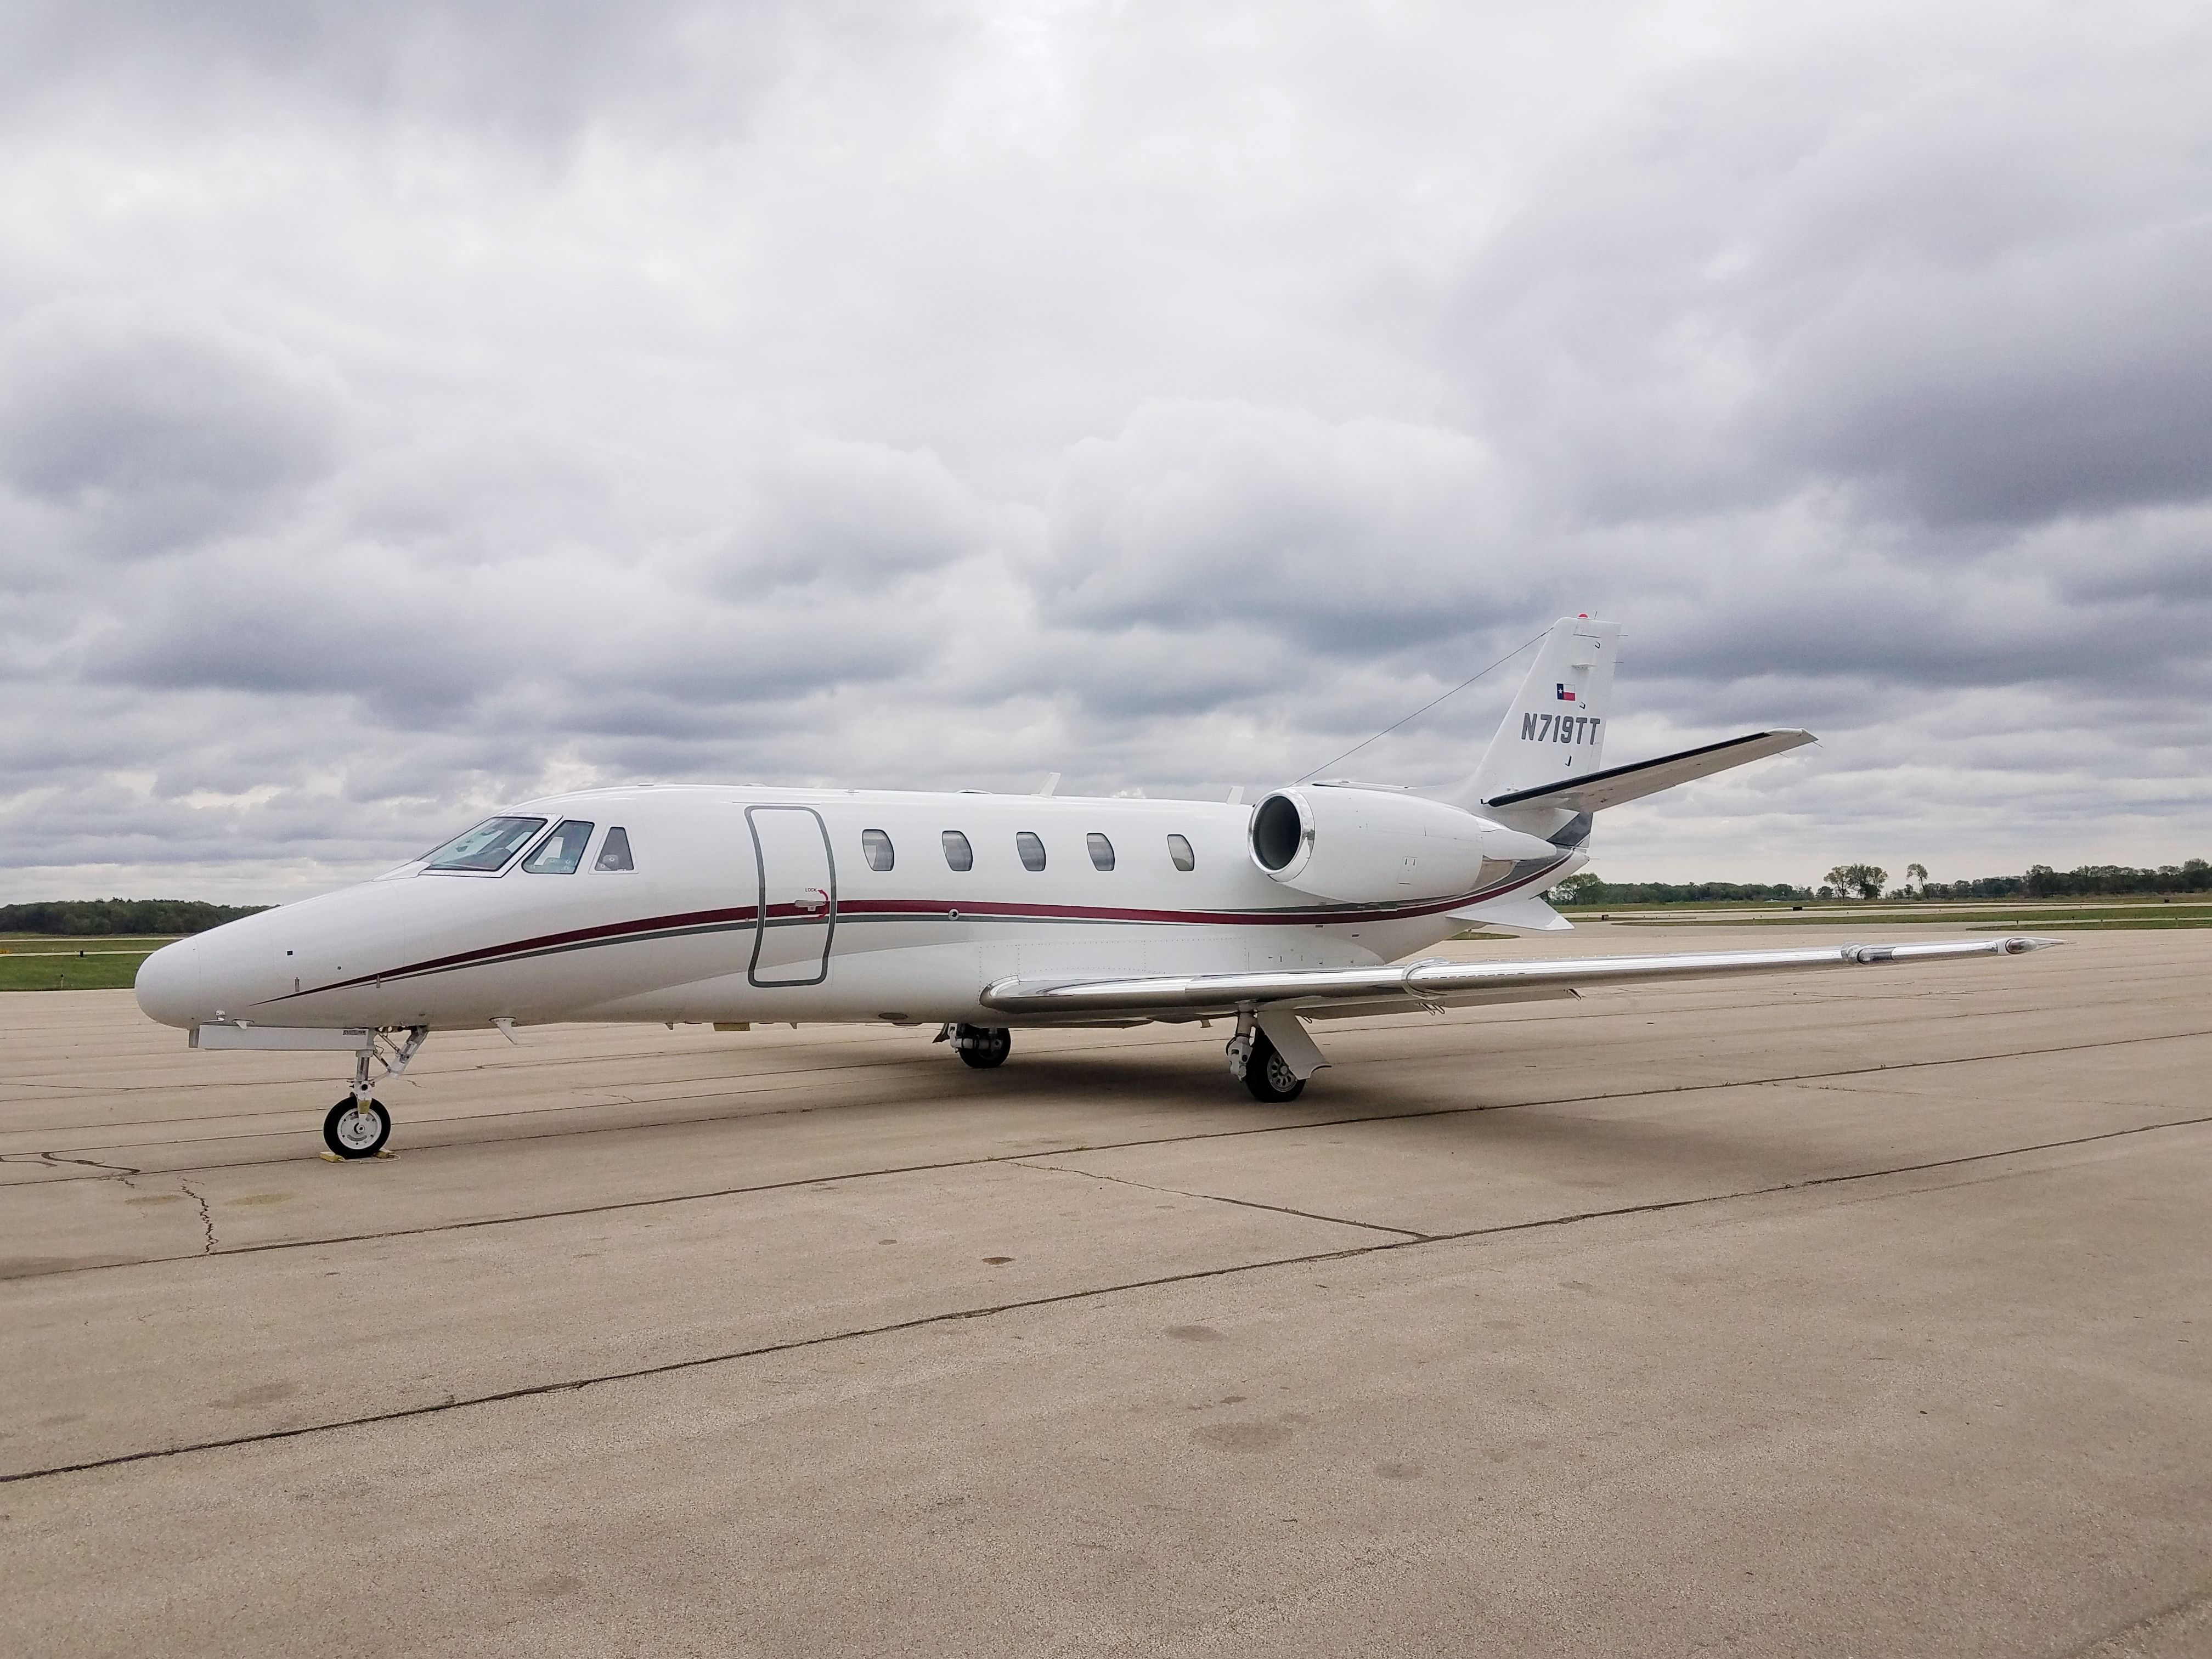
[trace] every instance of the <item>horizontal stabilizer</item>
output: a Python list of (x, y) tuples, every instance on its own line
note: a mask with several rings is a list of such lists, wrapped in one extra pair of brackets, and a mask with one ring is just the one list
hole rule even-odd
[(1590, 813), (1649, 795), (1814, 741), (1814, 734), (1800, 729), (1753, 733), (1650, 760), (1613, 768), (1492, 797), (1486, 804), (1494, 807), (1534, 805)]
[(1449, 913), (1453, 919), (1518, 933), (1544, 933), (1572, 929), (1572, 923), (1540, 897), (1532, 894), (1508, 898), (1494, 903), (1472, 906)]
[(1853, 968), (1870, 964), (1909, 964), (2018, 955), (2063, 942), (2048, 938), (2011, 936), (1997, 939), (1878, 945), (1852, 945), (1754, 951), (1634, 955), (1577, 959), (1506, 961), (1423, 960), (1409, 963), (1345, 969), (1292, 969), (1228, 974), (1153, 976), (1073, 981), (1007, 979), (988, 985), (979, 997), (983, 1006), (1012, 1016), (1079, 1023), (1115, 1015), (1152, 1018), (1188, 1018), (1280, 1003), (1302, 1012), (1350, 1012), (1368, 1003), (1378, 1012), (1419, 1006), (1510, 1000), (1617, 983)]

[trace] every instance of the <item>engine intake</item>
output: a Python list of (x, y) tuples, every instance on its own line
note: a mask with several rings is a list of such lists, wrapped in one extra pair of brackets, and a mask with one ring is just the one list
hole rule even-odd
[(1352, 902), (1402, 902), (1468, 895), (1504, 877), (1516, 860), (1556, 858), (1559, 850), (1549, 843), (1446, 805), (1398, 792), (1358, 787), (1324, 785), (1274, 791), (1258, 804), (1249, 823), (1250, 850), (1256, 867), (1285, 886), (1326, 899)]

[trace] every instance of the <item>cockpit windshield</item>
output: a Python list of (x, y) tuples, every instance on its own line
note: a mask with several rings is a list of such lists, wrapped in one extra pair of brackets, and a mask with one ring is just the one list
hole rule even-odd
[(547, 823), (543, 817), (498, 817), (486, 821), (426, 855), (422, 864), (426, 871), (497, 872)]

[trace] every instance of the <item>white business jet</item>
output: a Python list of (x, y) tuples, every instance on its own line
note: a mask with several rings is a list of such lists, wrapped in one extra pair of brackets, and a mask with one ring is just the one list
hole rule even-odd
[(2030, 939), (1524, 961), (1403, 960), (1470, 927), (1541, 933), (1570, 927), (1540, 895), (1585, 863), (1595, 812), (1812, 741), (1802, 730), (1759, 732), (1623, 767), (1601, 765), (1619, 624), (1576, 617), (1557, 622), (1479, 767), (1461, 786), (1433, 793), (1338, 780), (1275, 790), (1255, 804), (674, 785), (589, 790), (523, 803), (374, 880), (234, 921), (152, 953), (136, 980), (139, 1006), (205, 1048), (351, 1050), (354, 1084), (325, 1117), (325, 1142), (343, 1159), (375, 1155), (391, 1133), (376, 1085), (403, 1073), (434, 1030), (572, 1021), (860, 1022), (931, 1026), (969, 1066), (995, 1067), (1008, 1057), (1013, 1028), (1233, 1020), (1229, 1069), (1261, 1102), (1293, 1100), (1324, 1061), (1309, 1020), (1574, 996), (1588, 985), (2011, 956), (2058, 941)]

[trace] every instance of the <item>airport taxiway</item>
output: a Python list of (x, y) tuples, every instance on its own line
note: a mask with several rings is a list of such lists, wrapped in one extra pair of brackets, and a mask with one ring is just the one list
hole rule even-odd
[[(1291, 1106), (1256, 1105), (1225, 1074), (1220, 1028), (1021, 1034), (1004, 1070), (972, 1073), (916, 1030), (594, 1027), (441, 1035), (392, 1091), (395, 1158), (339, 1166), (319, 1159), (320, 1114), (340, 1092), (331, 1056), (191, 1053), (116, 991), (0, 996), (0, 1639), (16, 1654), (1786, 1654), (2179, 1656), (2212, 1649), (2212, 931), (2094, 934), (2014, 962), (1596, 992), (1582, 1001), (1321, 1025), (1332, 1066)], [(1451, 946), (1474, 955), (1775, 945), (1801, 936), (1773, 926)]]

